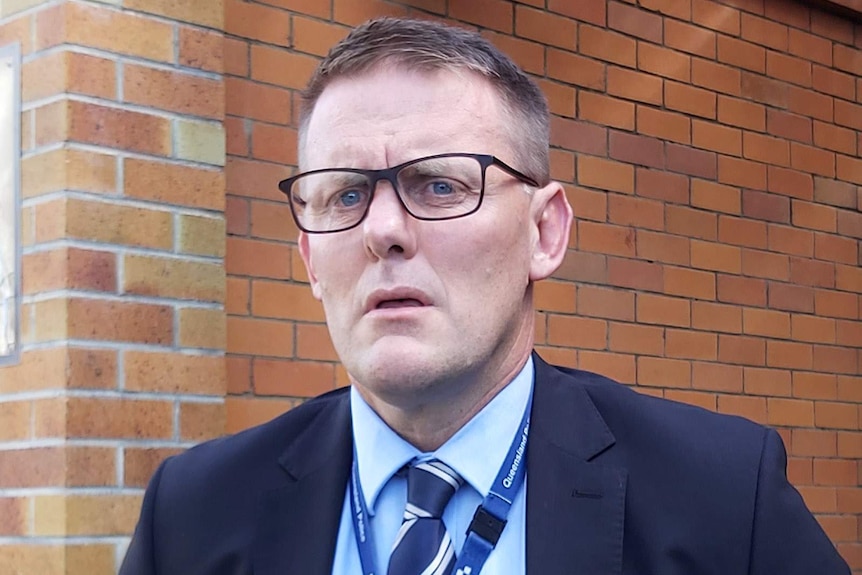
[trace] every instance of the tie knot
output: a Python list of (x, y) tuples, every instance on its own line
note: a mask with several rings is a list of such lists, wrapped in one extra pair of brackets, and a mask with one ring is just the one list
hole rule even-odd
[(428, 517), (441, 518), (444, 509), (455, 492), (461, 485), (463, 481), (455, 471), (443, 463), (437, 460), (433, 460), (415, 464), (410, 466), (407, 473), (408, 493), (406, 513), (411, 513), (418, 517)]

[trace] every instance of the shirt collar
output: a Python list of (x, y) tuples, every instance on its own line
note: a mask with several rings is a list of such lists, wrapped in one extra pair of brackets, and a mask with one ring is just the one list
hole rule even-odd
[[(396, 434), (367, 404), (355, 388), (351, 388), (351, 414), (354, 442), (359, 468), (359, 477), (369, 513), (374, 515), (374, 506), (381, 491), (392, 476), (412, 459), (439, 459), (454, 469), (483, 497), (487, 495), (517, 432), (533, 386), (534, 372), (531, 355), (517, 376), (448, 441), (433, 453), (423, 453)], [(482, 453), (484, 457), (476, 457), (476, 453)]]

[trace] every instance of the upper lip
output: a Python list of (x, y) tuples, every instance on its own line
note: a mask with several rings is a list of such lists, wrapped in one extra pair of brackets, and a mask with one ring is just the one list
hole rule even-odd
[(366, 313), (372, 311), (378, 307), (381, 303), (386, 301), (411, 299), (416, 300), (424, 306), (430, 305), (431, 301), (427, 294), (418, 289), (410, 287), (399, 287), (395, 288), (374, 290), (367, 298), (365, 308)]

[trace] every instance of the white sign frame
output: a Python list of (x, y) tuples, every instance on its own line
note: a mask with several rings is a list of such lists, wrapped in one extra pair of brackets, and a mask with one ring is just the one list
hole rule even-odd
[(0, 47), (0, 364), (17, 363), (20, 355), (21, 273), (21, 246), (20, 235), (21, 201), (20, 184), (21, 104), (20, 81), (21, 59), (20, 45), (16, 43)]

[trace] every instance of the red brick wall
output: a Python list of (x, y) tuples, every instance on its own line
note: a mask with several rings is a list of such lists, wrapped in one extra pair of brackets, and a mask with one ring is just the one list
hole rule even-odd
[(552, 109), (552, 173), (566, 185), (577, 219), (566, 261), (553, 280), (538, 285), (536, 347), (552, 361), (605, 373), (645, 392), (744, 416), (779, 428), (790, 452), (789, 475), (854, 569), (862, 570), (860, 473), (862, 402), (862, 272), (860, 268), (862, 186), (862, 25), (797, 0), (645, 0), (633, 1), (375, 0), (226, 0), (227, 256), (228, 371), (227, 428), (231, 432), (269, 418), (304, 398), (347, 383), (325, 331), (321, 307), (312, 299), (295, 245), (296, 231), (274, 183), (294, 167), (297, 95), (320, 56), (352, 26), (371, 16), (389, 14), (439, 18), (478, 29), (540, 81)]

